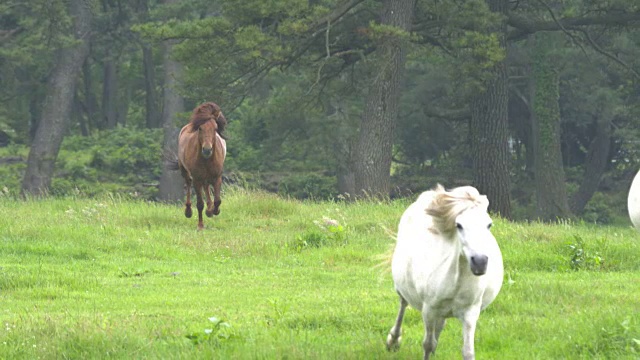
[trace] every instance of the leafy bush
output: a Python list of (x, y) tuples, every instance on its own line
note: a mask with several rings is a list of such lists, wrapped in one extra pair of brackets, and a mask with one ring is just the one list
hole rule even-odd
[(156, 187), (148, 185), (158, 181), (161, 171), (161, 157), (162, 129), (117, 128), (94, 133), (91, 137), (73, 136), (65, 138), (56, 165), (56, 177), (52, 180), (51, 195), (67, 195), (79, 192), (85, 195), (92, 196), (104, 193), (123, 193), (151, 200), (157, 193)]
[(335, 177), (333, 176), (326, 176), (316, 173), (303, 173), (301, 174), (293, 174), (282, 179), (278, 187), (278, 193), (291, 196), (300, 199), (313, 199), (322, 200), (331, 199), (338, 195)]
[(0, 188), (7, 188), (6, 195), (15, 195), (19, 194), (21, 186), (22, 181), (26, 167), (26, 161), (21, 163), (9, 164), (3, 164), (0, 168)]
[(600, 192), (596, 192), (592, 198), (585, 207), (582, 217), (586, 222), (601, 224), (612, 224), (614, 217), (614, 212), (612, 209), (616, 206), (620, 206), (620, 203), (615, 204), (611, 204), (612, 199)]

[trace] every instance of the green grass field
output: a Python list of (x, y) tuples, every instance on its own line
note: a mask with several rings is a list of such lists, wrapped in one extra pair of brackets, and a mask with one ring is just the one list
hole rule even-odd
[[(419, 313), (411, 309), (406, 315), (402, 347), (395, 353), (388, 353), (383, 343), (397, 313), (397, 300), (389, 273), (377, 266), (394, 241), (390, 236), (409, 201), (341, 203), (297, 202), (262, 193), (226, 188), (219, 218), (205, 219), (205, 231), (196, 232), (196, 219), (184, 219), (182, 207), (128, 200), (115, 196), (98, 199), (74, 198), (23, 201), (0, 197), (0, 358), (5, 359), (147, 359), (419, 359), (422, 355), (423, 329)], [(476, 334), (477, 359), (640, 359), (640, 235), (630, 227), (604, 227), (585, 224), (552, 225), (512, 223), (496, 219), (493, 231), (501, 246), (505, 263), (505, 283), (496, 301), (481, 315)], [(436, 360), (461, 358), (461, 328), (458, 320), (450, 319), (440, 339)], [(338, 221), (342, 227), (323, 227), (323, 216)]]

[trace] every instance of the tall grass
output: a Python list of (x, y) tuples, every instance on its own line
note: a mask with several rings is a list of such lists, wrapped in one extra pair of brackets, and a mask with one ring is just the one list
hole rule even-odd
[[(0, 358), (12, 359), (107, 358), (189, 359), (208, 358), (241, 359), (402, 359), (422, 357), (423, 328), (417, 311), (407, 312), (402, 346), (398, 353), (387, 353), (383, 342), (396, 314), (397, 300), (389, 273), (376, 266), (394, 242), (390, 235), (409, 201), (339, 203), (294, 201), (263, 193), (226, 188), (220, 216), (205, 220), (205, 230), (196, 232), (196, 220), (184, 218), (181, 206), (129, 200), (118, 196), (89, 199), (80, 197), (21, 201), (5, 197), (0, 200)], [(476, 334), (476, 352), (478, 359), (638, 359), (640, 355), (640, 237), (631, 227), (601, 227), (583, 224), (512, 223), (497, 218), (493, 229), (503, 251), (506, 272), (503, 290), (494, 303), (481, 315)], [(436, 359), (460, 358), (461, 330), (457, 320), (449, 321), (440, 341)]]

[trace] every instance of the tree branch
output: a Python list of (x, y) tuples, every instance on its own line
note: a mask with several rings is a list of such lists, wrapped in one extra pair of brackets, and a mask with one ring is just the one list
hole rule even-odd
[(573, 42), (575, 44), (579, 47), (587, 59), (589, 59), (588, 55), (585, 50), (583, 46), (577, 40), (564, 26), (557, 18), (552, 8), (543, 0), (537, 0), (546, 8), (553, 20), (560, 28)]
[(19, 27), (9, 30), (0, 30), (0, 43), (2, 43), (11, 39), (11, 37), (18, 33), (23, 29)]
[(589, 42), (592, 48), (597, 52), (614, 61), (629, 71), (638, 79), (640, 79), (640, 73), (627, 64), (622, 60), (610, 53), (604, 50), (594, 41), (586, 30), (581, 30), (581, 31)]
[[(357, 5), (363, 2), (365, 0), (346, 0), (341, 3), (330, 13), (316, 20), (309, 25), (309, 31), (315, 31), (321, 26), (327, 23), (334, 23), (347, 13), (347, 12), (353, 8)], [(311, 35), (315, 37), (315, 34)]]
[(424, 107), (423, 110), (424, 115), (431, 117), (443, 119), (457, 122), (466, 120), (471, 117), (471, 113), (468, 108), (456, 109), (456, 110), (436, 108), (434, 107)]
[(507, 22), (508, 25), (516, 29), (508, 35), (508, 40), (518, 40), (523, 38), (530, 34), (540, 31), (553, 31), (562, 30), (562, 28), (576, 30), (576, 27), (595, 25), (616, 25), (618, 26), (629, 25), (640, 21), (640, 12), (634, 12), (630, 13), (622, 12), (610, 12), (603, 15), (597, 16), (591, 16), (575, 18), (569, 18), (557, 19), (549, 21), (535, 21), (512, 13), (508, 13)]

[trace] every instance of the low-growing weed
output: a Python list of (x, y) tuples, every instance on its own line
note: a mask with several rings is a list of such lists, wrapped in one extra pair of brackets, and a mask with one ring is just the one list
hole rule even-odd
[(212, 324), (213, 328), (206, 328), (200, 332), (195, 332), (186, 336), (194, 345), (198, 345), (204, 343), (212, 343), (216, 345), (220, 345), (220, 343), (227, 340), (231, 338), (231, 333), (230, 331), (231, 325), (227, 322), (223, 320), (216, 317), (211, 317), (208, 319)]
[(268, 301), (271, 307), (271, 311), (269, 315), (265, 315), (267, 325), (271, 326), (275, 325), (283, 319), (284, 319), (290, 307), (289, 304), (284, 304), (277, 299), (269, 299)]
[(329, 245), (347, 245), (347, 228), (337, 220), (324, 216), (323, 216), (322, 220), (315, 220), (314, 223), (317, 227), (317, 229), (308, 230), (305, 232), (296, 236), (292, 248), (297, 251), (300, 251), (306, 248), (317, 248)]
[(597, 250), (593, 250), (587, 247), (585, 242), (579, 235), (575, 235), (573, 242), (568, 243), (570, 259), (570, 265), (573, 270), (596, 270), (601, 269), (604, 264), (605, 260)]

